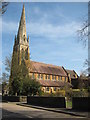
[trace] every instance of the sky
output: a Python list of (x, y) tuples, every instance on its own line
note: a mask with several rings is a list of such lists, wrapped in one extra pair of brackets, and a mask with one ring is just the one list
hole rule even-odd
[[(83, 42), (78, 42), (78, 39), (77, 30), (81, 28), (84, 19), (87, 19), (88, 15), (88, 3), (84, 3), (80, 2), (76, 3), (65, 3), (61, 2), (53, 3), (54, 2), (49, 3), (45, 3), (37, 2), (38, 3), (30, 2), (26, 3), (24, 3), (25, 4), (26, 27), (26, 31), (29, 36), (30, 40), (29, 41), (30, 54), (31, 60), (35, 61), (42, 62), (49, 64), (55, 64), (53, 65), (63, 66), (67, 69), (75, 70), (79, 75), (83, 69), (84, 70), (85, 69), (84, 65), (85, 59), (87, 59), (88, 52), (87, 51), (87, 46), (85, 49), (82, 43)], [(0, 59), (0, 66), (2, 63), (2, 72), (6, 71), (5, 70), (5, 67), (2, 61), (5, 61), (5, 57), (12, 53), (13, 49), (15, 35), (17, 35), (18, 28), (22, 10), (23, 4), (23, 3), (20, 3), (12, 2), (14, 3), (9, 3), (6, 13), (2, 16), (2, 20), (0, 19), (0, 24), (2, 21), (2, 31), (0, 29), (0, 33), (2, 32), (2, 56)]]

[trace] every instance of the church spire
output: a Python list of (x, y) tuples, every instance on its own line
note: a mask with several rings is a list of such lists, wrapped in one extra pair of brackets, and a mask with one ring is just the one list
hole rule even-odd
[(25, 8), (23, 4), (22, 14), (21, 17), (18, 31), (18, 36), (17, 34), (18, 38), (18, 39), (20, 43), (24, 41), (22, 41), (24, 37), (24, 40), (26, 38), (27, 40), (26, 30), (26, 26), (25, 13)]
[(14, 47), (15, 49), (18, 53), (18, 63), (21, 64), (22, 60), (28, 60), (29, 58), (29, 37), (27, 37), (26, 32), (26, 27), (25, 14), (25, 8), (23, 4), (23, 7), (20, 21), (19, 26), (17, 37), (15, 39), (15, 46)]

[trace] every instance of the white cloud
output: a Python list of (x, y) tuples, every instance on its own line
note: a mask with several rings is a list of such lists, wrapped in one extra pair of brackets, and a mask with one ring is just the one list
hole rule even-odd
[(2, 32), (7, 33), (15, 33), (17, 31), (18, 27), (18, 23), (13, 22), (9, 21), (11, 22), (3, 21), (2, 22)]
[[(55, 9), (51, 12), (53, 12), (53, 14), (48, 14), (48, 13), (44, 11), (44, 12), (41, 11), (39, 7), (34, 7), (32, 11), (35, 13), (33, 14), (38, 14), (42, 16), (39, 20), (32, 21), (32, 19), (30, 22), (26, 23), (26, 29), (28, 34), (31, 35), (40, 37), (44, 37), (52, 39), (54, 38), (57, 39), (61, 38), (70, 37), (74, 35), (75, 35), (76, 31), (80, 26), (80, 23), (78, 22), (72, 21), (72, 22), (63, 14), (62, 9), (61, 7), (57, 7), (57, 9)], [(8, 22), (7, 21), (3, 21), (2, 23), (3, 27), (2, 27), (3, 32), (8, 33), (15, 33), (18, 29), (19, 24), (12, 21)], [(62, 18), (66, 21), (65, 23), (61, 25), (61, 23), (60, 25), (57, 18), (57, 25), (56, 25), (53, 23), (51, 22), (50, 24), (49, 18), (50, 18), (54, 19), (51, 17), (53, 16), (55, 15), (59, 16), (59, 20), (61, 18), (62, 20)], [(30, 14), (30, 10), (28, 11), (27, 9), (28, 14)], [(59, 13), (56, 12), (59, 11)]]
[(68, 23), (63, 25), (56, 26), (52, 24), (46, 23), (28, 23), (27, 26), (27, 30), (29, 34), (36, 36), (40, 36), (50, 38), (56, 38), (69, 37), (73, 35), (75, 35), (76, 32), (80, 25), (81, 24), (74, 22), (70, 22), (72, 23)]
[[(80, 23), (79, 23), (72, 21), (71, 23), (67, 23), (62, 25), (56, 25), (56, 26), (53, 24), (42, 22), (43, 23), (39, 22), (31, 22), (26, 24), (27, 33), (30, 35), (41, 37), (52, 38), (50, 39), (55, 38), (62, 38), (67, 37), (74, 36), (77, 30), (80, 26)], [(18, 25), (19, 27), (18, 23), (13, 22), (9, 22), (3, 21), (2, 26), (3, 24), (2, 31), (5, 33), (16, 33), (18, 29)]]

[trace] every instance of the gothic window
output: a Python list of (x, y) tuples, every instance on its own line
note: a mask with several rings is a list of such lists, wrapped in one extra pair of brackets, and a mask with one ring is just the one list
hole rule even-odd
[(28, 59), (28, 47), (25, 51), (25, 57), (27, 61)]
[(45, 79), (47, 80), (48, 79), (48, 75), (45, 75)]
[(40, 79), (40, 74), (38, 74), (38, 79)]
[(25, 34), (24, 36), (24, 43), (25, 41)]
[(32, 75), (32, 79), (36, 78), (35, 77), (33, 72)]
[(47, 86), (46, 91), (49, 91), (49, 87), (48, 88)]
[(43, 74), (41, 74), (41, 79), (43, 79)]
[(55, 77), (55, 82), (56, 80), (56, 75)]
[(50, 75), (48, 75), (48, 79), (50, 80)]
[(54, 75), (52, 75), (52, 80), (54, 80)]
[(24, 58), (24, 52), (23, 47), (21, 53), (22, 57), (22, 61)]
[(58, 76), (58, 80), (61, 80), (61, 78), (62, 77)]
[(56, 87), (54, 87), (54, 91), (56, 91)]

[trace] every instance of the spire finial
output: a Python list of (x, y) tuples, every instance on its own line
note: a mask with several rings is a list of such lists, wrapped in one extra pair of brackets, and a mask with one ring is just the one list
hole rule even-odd
[(20, 21), (18, 33), (19, 39), (23, 40), (22, 39), (24, 35), (27, 39), (26, 31), (26, 27), (25, 14), (25, 7), (23, 3), (23, 7)]
[(23, 11), (21, 12), (25, 12), (25, 5), (23, 3)]

